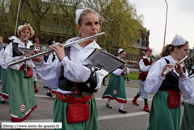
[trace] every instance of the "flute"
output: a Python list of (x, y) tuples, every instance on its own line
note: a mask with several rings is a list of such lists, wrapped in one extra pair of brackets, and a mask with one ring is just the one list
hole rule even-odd
[[(177, 63), (173, 64), (173, 66), (169, 68), (168, 68), (161, 74), (163, 75), (167, 74), (169, 72), (173, 69), (175, 68), (176, 64)], [(188, 58), (187, 54), (181, 61), (180, 59), (180, 63), (181, 63), (186, 59)]]
[[(10, 66), (23, 62), (34, 58), (38, 56), (39, 56), (49, 53), (53, 51), (53, 50), (49, 48), (44, 51), (33, 55), (27, 55), (22, 57), (22, 59), (18, 59), (13, 61), (13, 62), (8, 63), (8, 66)], [(65, 48), (71, 46), (73, 44), (80, 43), (86, 41), (90, 39), (93, 39), (94, 38), (105, 34), (105, 32), (101, 32), (103, 33), (96, 34), (85, 38), (74, 41), (63, 45), (64, 47)]]

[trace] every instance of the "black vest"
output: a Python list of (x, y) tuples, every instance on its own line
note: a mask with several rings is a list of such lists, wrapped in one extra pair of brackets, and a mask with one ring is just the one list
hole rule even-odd
[[(13, 51), (12, 49), (13, 53), (13, 57), (18, 56), (19, 56), (23, 55), (23, 53), (19, 51), (18, 47), (18, 43), (13, 42), (11, 43), (13, 47)], [(34, 49), (35, 48), (34, 45), (32, 45), (29, 47)]]
[(18, 43), (13, 43), (12, 41), (13, 51), (13, 57), (18, 56), (19, 56), (23, 55), (23, 53), (19, 51), (18, 47)]
[[(163, 82), (159, 89), (160, 90), (170, 90), (177, 91), (178, 89), (179, 82), (179, 78), (174, 71), (170, 71), (166, 76), (165, 80), (163, 80)], [(166, 59), (165, 59), (168, 65), (170, 62)], [(186, 72), (185, 68), (183, 67), (184, 74)]]
[[(93, 77), (92, 82), (90, 78), (85, 82), (77, 83), (78, 87), (77, 89), (82, 93), (83, 92), (90, 92), (92, 93), (97, 92), (97, 89), (95, 89), (97, 85), (97, 78), (95, 77)], [(73, 82), (69, 80), (63, 76), (64, 72), (64, 66), (61, 66), (61, 71), (58, 84), (58, 88), (65, 91), (73, 91), (76, 89), (74, 88), (73, 87), (75, 83), (76, 82)], [(65, 50), (65, 54), (70, 60), (70, 47), (63, 49)], [(85, 67), (91, 68), (93, 65), (90, 64)], [(90, 89), (87, 85), (87, 83), (89, 83), (90, 81)], [(93, 82), (94, 84), (94, 85), (92, 84)], [(91, 74), (92, 76), (92, 73)], [(84, 77), (84, 74), (83, 75)]]

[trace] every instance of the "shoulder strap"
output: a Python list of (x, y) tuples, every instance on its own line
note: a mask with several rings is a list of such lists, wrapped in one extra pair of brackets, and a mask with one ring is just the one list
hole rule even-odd
[[(186, 73), (186, 71), (185, 67), (182, 67), (184, 73)], [(170, 64), (169, 60), (168, 60), (164, 58), (166, 60), (167, 64)]]
[(64, 48), (65, 54), (70, 60), (70, 48), (72, 47), (66, 47), (68, 48)]
[(35, 46), (33, 45), (30, 46), (31, 49), (35, 49)]
[(170, 64), (169, 59), (168, 61), (165, 57), (164, 59), (166, 60), (167, 64)]
[[(64, 48), (65, 53), (65, 57), (66, 55), (70, 60), (70, 48), (72, 47), (66, 47), (68, 48)], [(61, 66), (61, 73), (63, 76), (64, 70), (64, 66)], [(53, 55), (54, 55), (54, 54), (53, 53)]]
[(52, 63), (55, 59), (55, 55), (54, 52), (52, 52), (53, 58), (52, 59)]
[(18, 47), (18, 43), (11, 42), (13, 43), (11, 43), (13, 47), (13, 51), (12, 49), (13, 53), (13, 57), (17, 56), (21, 56), (23, 53), (19, 51)]

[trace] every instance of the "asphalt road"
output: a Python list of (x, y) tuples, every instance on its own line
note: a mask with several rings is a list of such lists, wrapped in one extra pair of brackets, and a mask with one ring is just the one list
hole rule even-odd
[[(126, 86), (127, 104), (124, 104), (124, 109), (128, 112), (127, 114), (123, 114), (118, 112), (119, 108), (119, 103), (114, 100), (111, 101), (112, 109), (107, 108), (105, 104), (106, 104), (107, 99), (101, 99), (103, 93), (106, 88), (106, 86), (101, 86), (101, 87), (97, 93), (95, 94), (98, 112), (99, 124), (99, 130), (116, 130), (120, 129), (125, 130), (146, 130), (148, 125), (149, 115), (150, 114), (144, 111), (143, 112), (144, 103), (140, 96), (138, 100), (139, 106), (136, 106), (132, 104), (132, 100), (133, 98), (136, 94), (138, 90), (139, 85), (138, 81), (132, 80), (128, 81), (126, 81)], [(53, 97), (48, 97), (46, 94), (48, 90), (49, 89), (43, 88), (44, 83), (39, 79), (38, 79), (37, 83), (38, 89), (38, 93), (35, 94), (35, 96), (38, 108), (33, 111), (27, 120), (23, 121), (26, 122), (52, 122), (52, 112), (54, 100), (54, 94)], [(5, 104), (0, 104), (0, 123), (3, 122), (11, 122), (10, 118), (9, 109), (9, 102), (7, 99)], [(150, 107), (151, 107), (151, 103), (153, 96), (154, 95), (150, 95), (150, 99), (148, 100), (149, 106)], [(107, 79), (106, 84), (109, 83)]]

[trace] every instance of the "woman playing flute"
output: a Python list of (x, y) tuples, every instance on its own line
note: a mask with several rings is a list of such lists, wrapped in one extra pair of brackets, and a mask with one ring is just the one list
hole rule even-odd
[[(20, 122), (28, 118), (28, 117), (32, 111), (36, 108), (37, 108), (36, 102), (34, 96), (34, 86), (32, 76), (32, 72), (31, 68), (33, 68), (34, 64), (32, 60), (28, 60), (26, 63), (28, 67), (28, 70), (29, 78), (24, 78), (24, 72), (23, 72), (25, 68), (24, 62), (8, 67), (7, 66), (6, 75), (6, 84), (8, 89), (9, 99), (10, 108), (11, 114), (11, 118), (12, 122)], [(20, 52), (19, 47), (28, 48), (33, 45), (28, 39), (32, 37), (34, 35), (34, 31), (32, 27), (28, 24), (26, 25), (20, 25), (18, 28), (17, 33), (19, 37), (11, 42), (6, 48), (4, 53), (5, 57), (5, 61), (7, 64), (14, 61), (14, 60), (19, 58), (20, 57), (24, 54), (24, 52)], [(26, 43), (25, 41), (26, 38)]]
[[(180, 96), (182, 95), (186, 99), (187, 99), (191, 98), (194, 94), (193, 84), (191, 82), (188, 77), (188, 73), (187, 73), (185, 68), (181, 66), (180, 60), (184, 58), (188, 53), (189, 45), (187, 40), (178, 35), (176, 35), (173, 40), (171, 44), (165, 46), (162, 51), (161, 56), (161, 58), (153, 64), (149, 72), (145, 82), (145, 91), (149, 93), (150, 94), (155, 94), (152, 103), (149, 120), (149, 125), (147, 130), (179, 130), (181, 113)], [(167, 73), (164, 76), (163, 72), (168, 68), (172, 67), (174, 63), (175, 65), (176, 63), (175, 69)]]
[[(57, 58), (51, 63), (45, 63), (42, 59), (42, 57), (37, 57), (34, 61), (40, 62), (36, 64), (37, 71), (39, 75), (46, 85), (50, 88), (59, 88), (56, 90), (57, 94), (55, 98), (53, 110), (53, 122), (62, 122), (62, 126), (63, 130), (98, 130), (98, 121), (97, 110), (94, 93), (97, 92), (97, 88), (101, 86), (102, 79), (109, 73), (104, 70), (99, 70), (95, 71), (94, 67), (84, 61), (94, 50), (96, 48), (100, 49), (100, 46), (96, 42), (96, 38), (83, 42), (74, 44), (69, 48), (65, 48), (65, 53), (63, 45), (59, 44), (51, 46), (49, 47), (54, 50), (57, 56)], [(70, 39), (66, 43), (97, 34), (100, 28), (100, 15), (95, 11), (91, 9), (78, 9), (76, 12), (76, 26), (80, 34), (79, 37), (75, 37)], [(68, 103), (73, 97), (75, 100), (82, 98), (82, 95), (86, 97), (91, 96), (87, 102), (89, 106), (89, 119), (84, 121), (80, 121), (72, 123), (73, 122), (68, 122), (69, 117), (68, 116), (68, 111), (72, 111), (70, 105), (75, 105), (75, 103)], [(75, 107), (76, 111), (73, 112), (79, 112), (76, 116), (79, 116), (86, 113), (86, 111), (80, 113), (81, 108)], [(72, 95), (76, 88), (79, 92), (83, 92), (80, 94), (76, 93)]]

